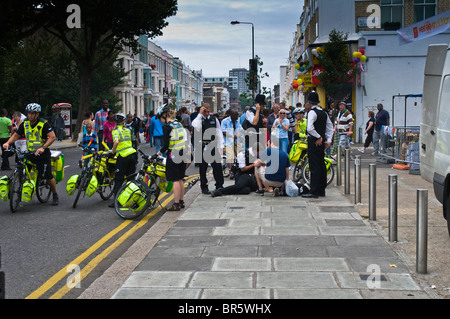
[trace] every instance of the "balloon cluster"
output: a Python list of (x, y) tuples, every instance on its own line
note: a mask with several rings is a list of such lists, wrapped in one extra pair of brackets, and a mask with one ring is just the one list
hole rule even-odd
[(367, 57), (363, 54), (365, 54), (365, 50), (361, 49), (361, 50), (353, 52), (353, 53), (354, 62), (357, 64), (361, 62), (365, 62), (367, 61)]
[(323, 55), (324, 51), (325, 51), (323, 47), (319, 47), (312, 49), (311, 52), (314, 56), (321, 60), (323, 59)]
[(295, 80), (294, 78), (292, 85), (292, 88), (296, 91), (300, 89), (303, 83), (302, 79)]
[(304, 71), (309, 69), (310, 67), (310, 65), (305, 63), (296, 63), (295, 66), (295, 68), (301, 72), (305, 72)]

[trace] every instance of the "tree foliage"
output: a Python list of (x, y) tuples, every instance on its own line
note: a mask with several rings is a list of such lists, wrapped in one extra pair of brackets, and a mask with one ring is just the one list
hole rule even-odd
[(323, 71), (318, 76), (319, 80), (329, 96), (338, 99), (343, 84), (350, 80), (355, 72), (352, 72), (352, 66), (346, 42), (349, 35), (334, 29), (329, 33), (329, 42), (324, 45), (324, 50), (322, 62)]
[[(83, 114), (89, 108), (92, 78), (95, 71), (126, 46), (137, 48), (137, 36), (144, 34), (152, 38), (162, 34), (162, 30), (168, 23), (164, 20), (177, 12), (177, 0), (71, 0), (22, 0), (10, 2), (0, 10), (0, 47), (5, 48), (12, 46), (18, 41), (42, 31), (52, 35), (71, 52), (75, 58), (80, 69), (80, 104), (77, 124), (75, 132), (80, 130)], [(73, 4), (79, 5), (81, 13), (81, 29), (69, 29), (67, 22), (70, 13), (67, 12), (68, 7)]]

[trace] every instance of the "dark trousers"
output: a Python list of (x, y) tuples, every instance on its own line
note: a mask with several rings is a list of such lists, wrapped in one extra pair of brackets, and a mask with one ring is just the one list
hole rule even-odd
[(221, 189), (222, 194), (227, 195), (237, 194), (242, 195), (250, 194), (252, 191), (256, 191), (258, 188), (256, 180), (254, 176), (249, 174), (244, 173), (240, 173), (236, 175), (235, 180), (235, 184)]
[(9, 154), (7, 154), (3, 148), (3, 144), (7, 142), (10, 139), (8, 138), (2, 138), (0, 139), (0, 143), (2, 150), (2, 160), (1, 169), (4, 170), (10, 169), (9, 160)]
[(123, 157), (119, 155), (117, 158), (115, 175), (114, 186), (113, 190), (114, 196), (116, 196), (125, 179), (125, 177), (130, 175), (134, 173), (136, 170), (136, 161), (135, 156), (131, 155), (127, 156), (128, 157)]
[(103, 137), (103, 130), (98, 130), (97, 134), (98, 144), (98, 150), (100, 151), (104, 151), (105, 149), (102, 143)]
[[(214, 162), (210, 164), (212, 165), (214, 179), (216, 183), (215, 184), (216, 188), (222, 188), (224, 183), (224, 180), (221, 163)], [(208, 182), (206, 176), (206, 172), (208, 167), (208, 163), (203, 160), (201, 164), (200, 162), (199, 171), (201, 185), (201, 189), (204, 190), (208, 189)]]
[(327, 171), (326, 166), (324, 160), (325, 153), (323, 143), (322, 146), (315, 146), (315, 139), (308, 138), (308, 154), (309, 160), (310, 180), (310, 193), (317, 195), (325, 195), (325, 189), (327, 185)]

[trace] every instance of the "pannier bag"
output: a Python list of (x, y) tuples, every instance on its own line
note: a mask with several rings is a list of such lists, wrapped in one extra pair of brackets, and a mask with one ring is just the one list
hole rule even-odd
[(3, 201), (7, 201), (9, 198), (9, 194), (11, 181), (9, 177), (9, 176), (4, 175), (1, 179), (0, 177), (0, 199)]
[(52, 173), (56, 181), (56, 182), (60, 182), (65, 179), (64, 178), (64, 155), (59, 151), (51, 151), (51, 159)]
[(133, 182), (128, 182), (126, 188), (120, 193), (118, 197), (118, 201), (123, 207), (127, 207), (132, 209), (133, 211), (137, 211), (143, 208), (143, 207), (146, 203), (146, 199), (142, 196), (142, 192), (138, 185), (137, 185)]
[[(301, 154), (304, 149), (305, 148), (300, 146), (301, 141), (297, 142), (298, 143), (293, 144), (289, 153), (289, 159), (291, 163), (297, 163), (300, 158)], [(304, 145), (304, 142), (303, 143)]]
[(86, 194), (90, 197), (96, 192), (98, 185), (98, 181), (95, 175), (93, 175), (90, 181), (86, 190)]
[(68, 180), (67, 184), (66, 189), (68, 195), (73, 195), (76, 189), (77, 179), (78, 181), (79, 175), (74, 175)]
[(30, 202), (34, 194), (35, 188), (35, 181), (33, 180), (27, 180), (23, 185), (22, 190), (21, 202)]

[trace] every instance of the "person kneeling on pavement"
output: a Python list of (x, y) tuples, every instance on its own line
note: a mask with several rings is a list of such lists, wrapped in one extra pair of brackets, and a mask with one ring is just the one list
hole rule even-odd
[(238, 154), (237, 158), (237, 162), (239, 167), (235, 175), (235, 184), (224, 188), (220, 188), (215, 190), (211, 193), (212, 197), (235, 194), (242, 195), (246, 195), (258, 189), (257, 182), (255, 176), (255, 162), (257, 162), (259, 155), (263, 149), (263, 144), (259, 143), (255, 143), (251, 148), (242, 151)]
[(261, 153), (259, 158), (255, 163), (255, 167), (259, 167), (255, 171), (255, 175), (258, 185), (258, 189), (255, 193), (258, 195), (264, 195), (265, 191), (272, 193), (275, 197), (280, 195), (280, 187), (284, 193), (285, 181), (289, 179), (289, 173), (290, 161), (287, 153), (282, 150), (278, 149), (278, 138), (271, 138), (271, 147)]

